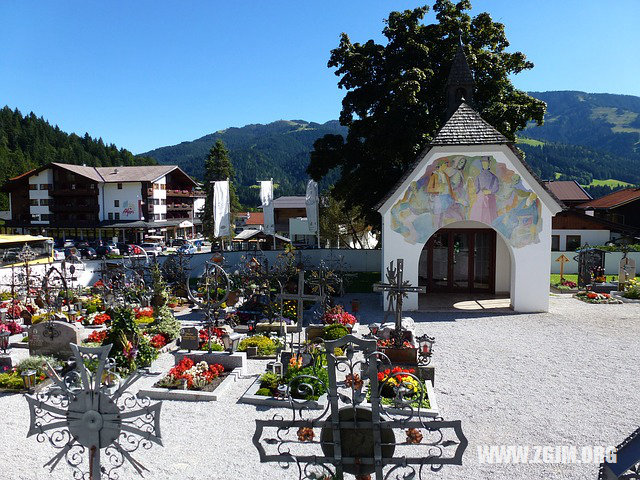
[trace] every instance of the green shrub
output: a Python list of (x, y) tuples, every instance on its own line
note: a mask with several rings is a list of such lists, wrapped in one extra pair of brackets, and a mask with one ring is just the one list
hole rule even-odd
[[(113, 346), (109, 356), (113, 357), (121, 374), (128, 375), (137, 369), (150, 366), (153, 360), (157, 358), (158, 352), (142, 334), (137, 323), (135, 321), (135, 312), (130, 308), (126, 306), (113, 309), (110, 313), (112, 320), (111, 328), (107, 337), (103, 344), (111, 343)], [(129, 347), (129, 342), (138, 351), (134, 358), (130, 358), (125, 355), (125, 349)]]
[[(211, 351), (223, 351), (224, 347), (218, 343), (212, 342), (211, 345)], [(208, 351), (209, 349), (209, 344), (210, 343), (206, 342), (200, 347), (200, 350), (204, 351)]]
[(19, 376), (23, 372), (27, 370), (36, 370), (38, 376), (45, 374), (45, 370), (44, 370), (43, 366), (47, 361), (51, 366), (52, 368), (61, 367), (62, 363), (58, 360), (53, 357), (49, 356), (31, 356), (22, 360), (17, 364), (16, 369)]
[(238, 351), (246, 351), (248, 347), (258, 347), (258, 356), (268, 356), (275, 355), (276, 351), (282, 346), (279, 341), (263, 335), (258, 335), (246, 338), (241, 341), (238, 347)]
[(0, 374), (0, 388), (15, 390), (20, 390), (24, 388), (24, 383), (20, 375), (12, 372), (13, 373), (4, 373)]
[(261, 396), (272, 396), (272, 392), (270, 389), (266, 388), (261, 388), (257, 390), (256, 395)]
[[(320, 367), (314, 369), (313, 365), (299, 369), (295, 367), (290, 367), (287, 372), (286, 378), (286, 382), (290, 384), (290, 392), (292, 397), (299, 399), (312, 400), (316, 400), (321, 396), (327, 392), (327, 388), (329, 384), (328, 372), (327, 368)], [(299, 377), (306, 374), (309, 377)], [(307, 385), (311, 387), (310, 390)]]
[(172, 341), (180, 336), (181, 323), (176, 319), (171, 310), (167, 306), (157, 308), (154, 308), (154, 316), (155, 320), (149, 329), (149, 333), (154, 334), (162, 333), (167, 338), (168, 342)]
[(261, 388), (265, 388), (271, 390), (269, 391), (274, 391), (279, 385), (282, 379), (278, 375), (272, 372), (268, 372), (263, 374), (260, 378), (260, 384)]
[(322, 337), (326, 340), (335, 340), (341, 338), (346, 335), (349, 334), (349, 330), (343, 325), (339, 324), (331, 324), (324, 327)]

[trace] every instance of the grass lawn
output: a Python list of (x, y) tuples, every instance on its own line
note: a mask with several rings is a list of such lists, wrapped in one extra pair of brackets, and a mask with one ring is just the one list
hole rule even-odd
[(346, 293), (371, 293), (373, 284), (381, 281), (381, 277), (380, 272), (353, 272), (353, 274), (349, 275), (345, 280), (346, 287), (345, 288)]
[(517, 139), (517, 143), (527, 144), (528, 145), (536, 147), (543, 146), (545, 142), (524, 137), (518, 137)]
[[(564, 274), (564, 279), (567, 281), (573, 281), (571, 282), (577, 283), (578, 278), (578, 274)], [(551, 274), (550, 277), (550, 284), (554, 285), (560, 283), (560, 274)]]
[(590, 184), (585, 186), (608, 186), (613, 188), (620, 187), (624, 187), (633, 186), (633, 184), (626, 182), (614, 179), (598, 180), (600, 179), (593, 179)]

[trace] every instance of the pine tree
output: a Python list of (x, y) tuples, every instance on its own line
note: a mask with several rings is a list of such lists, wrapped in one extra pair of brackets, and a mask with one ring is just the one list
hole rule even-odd
[(229, 157), (229, 152), (222, 140), (217, 140), (210, 150), (205, 162), (205, 177), (204, 175), (206, 197), (205, 206), (202, 212), (201, 217), (203, 224), (203, 229), (206, 235), (213, 236), (214, 227), (213, 220), (213, 185), (211, 182), (230, 179), (230, 201), (232, 213), (239, 212), (242, 208), (239, 202), (234, 185), (232, 181), (235, 175), (234, 169), (231, 161)]

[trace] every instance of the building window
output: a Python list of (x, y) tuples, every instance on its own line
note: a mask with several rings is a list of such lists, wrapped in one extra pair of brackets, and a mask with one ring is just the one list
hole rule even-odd
[(96, 185), (97, 184), (92, 183), (90, 185), (89, 183), (89, 188), (90, 190), (94, 190)]
[(114, 213), (110, 212), (108, 214), (108, 220), (113, 220), (113, 214)]
[(38, 185), (36, 184), (29, 184), (29, 190), (36, 190), (38, 189)]
[(52, 215), (50, 214), (42, 214), (41, 216), (41, 220), (44, 221), (51, 221), (52, 219)]
[(31, 215), (31, 221), (40, 221), (40, 216), (38, 215)]
[(120, 215), (119, 213), (115, 213), (115, 220), (119, 220), (120, 219)]
[(36, 199), (30, 199), (29, 202), (30, 206), (38, 206), (39, 204), (38, 200)]
[(49, 199), (40, 199), (40, 206), (48, 206), (50, 203)]
[(574, 251), (580, 247), (581, 245), (581, 236), (579, 235), (567, 235), (566, 240), (566, 250), (569, 251)]
[(121, 190), (123, 187), (122, 183), (117, 183), (117, 189)]
[(160, 203), (159, 204), (159, 199), (157, 198), (153, 198), (153, 205), (159, 205)]
[(160, 219), (162, 220), (166, 220), (166, 214), (160, 214)]
[(160, 202), (161, 205), (166, 205), (166, 198), (164, 198), (160, 200), (161, 204)]
[(119, 207), (119, 200), (114, 200), (114, 207)]
[(558, 235), (552, 235), (551, 247), (552, 251), (559, 251), (560, 249), (560, 236)]
[(52, 188), (52, 184), (40, 184), (40, 190), (51, 190)]
[(160, 187), (162, 190), (166, 190), (166, 184), (161, 184)]

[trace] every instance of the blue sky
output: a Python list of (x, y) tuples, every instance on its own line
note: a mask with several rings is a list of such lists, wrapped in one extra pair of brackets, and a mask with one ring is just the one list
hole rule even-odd
[[(62, 1), (0, 0), (0, 104), (42, 116), (66, 131), (96, 136), (137, 153), (192, 139), (223, 128), (284, 119), (301, 119), (320, 122), (338, 118), (343, 92), (336, 87), (337, 77), (326, 66), (330, 49), (337, 46), (339, 33), (345, 30), (354, 41), (381, 40), (382, 21), (390, 10), (410, 9), (422, 3), (402, 0), (268, 0), (187, 1), (141, 0), (68, 0)], [(576, 90), (640, 95), (640, 67), (637, 30), (640, 13), (640, 0), (474, 0), (474, 12), (488, 11), (495, 20), (505, 23), (512, 50), (522, 50), (536, 65), (534, 70), (514, 77), (515, 86), (527, 90)]]

